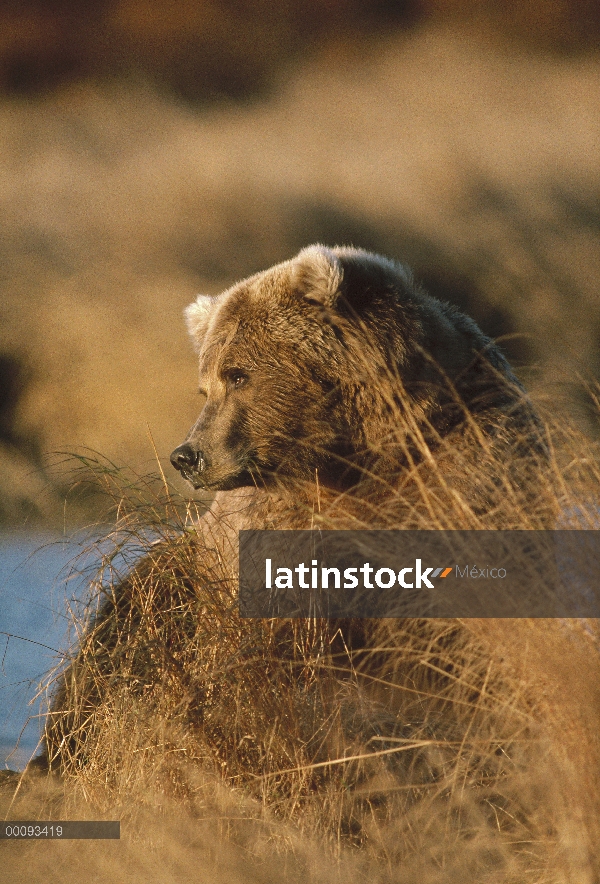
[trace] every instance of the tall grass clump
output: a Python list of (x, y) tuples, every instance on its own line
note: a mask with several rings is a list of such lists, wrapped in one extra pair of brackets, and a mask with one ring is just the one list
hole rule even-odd
[[(230, 842), (281, 880), (319, 880), (305, 857), (322, 857), (321, 878), (405, 882), (592, 882), (598, 873), (600, 833), (598, 632), (595, 621), (523, 620), (246, 620), (239, 617), (237, 602), (237, 531), (239, 527), (346, 527), (535, 529), (545, 527), (596, 528), (600, 471), (597, 447), (571, 428), (545, 423), (543, 457), (513, 450), (511, 470), (493, 463), (494, 453), (474, 426), (468, 447), (440, 442), (434, 459), (425, 455), (384, 488), (375, 473), (359, 493), (334, 494), (315, 482), (302, 488), (219, 493), (210, 510), (185, 500), (164, 480), (133, 479), (98, 459), (85, 459), (111, 504), (113, 526), (97, 545), (98, 564), (85, 609), (75, 612), (73, 654), (48, 682), (50, 702), (46, 734), (46, 761), (50, 771), (60, 774), (72, 808), (82, 801), (100, 813), (119, 814), (154, 850), (162, 850), (157, 817), (186, 833), (181, 855), (187, 857), (192, 833), (213, 822), (219, 843)], [(438, 464), (453, 457), (452, 482)], [(486, 507), (468, 490), (485, 488)]]

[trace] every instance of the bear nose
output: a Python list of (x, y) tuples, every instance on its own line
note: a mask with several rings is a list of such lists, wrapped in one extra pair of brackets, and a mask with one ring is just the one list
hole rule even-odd
[(170, 460), (174, 468), (178, 470), (192, 470), (197, 466), (198, 462), (202, 460), (200, 451), (195, 449), (188, 443), (184, 443), (175, 449), (170, 456)]

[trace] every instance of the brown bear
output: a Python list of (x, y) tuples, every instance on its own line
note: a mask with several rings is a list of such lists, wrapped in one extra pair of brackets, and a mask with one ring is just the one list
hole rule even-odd
[[(196, 790), (194, 768), (209, 769), (286, 820), (318, 820), (322, 831), (401, 865), (404, 857), (438, 859), (449, 842), (468, 859), (470, 845), (480, 845), (479, 868), (488, 868), (489, 855), (506, 857), (506, 869), (530, 869), (523, 843), (541, 845), (532, 858), (537, 871), (546, 847), (552, 863), (567, 842), (578, 871), (588, 853), (586, 829), (573, 841), (572, 808), (589, 812), (589, 845), (598, 844), (594, 782), (597, 775), (598, 648), (557, 620), (285, 620), (240, 618), (237, 603), (237, 535), (220, 518), (220, 511), (235, 512), (237, 527), (259, 527), (264, 502), (276, 528), (317, 516), (297, 492), (317, 487), (330, 525), (340, 526), (338, 503), (350, 500), (349, 515), (363, 519), (359, 527), (541, 527), (542, 509), (533, 492), (515, 496), (524, 479), (536, 490), (536, 464), (547, 470), (544, 441), (536, 415), (498, 348), (465, 315), (421, 292), (403, 266), (356, 249), (311, 246), (295, 258), (241, 282), (217, 298), (199, 297), (186, 314), (200, 357), (200, 384), (207, 401), (186, 442), (172, 453), (173, 465), (196, 487), (214, 490), (223, 502), (189, 528), (189, 505), (180, 524), (170, 495), (165, 509), (151, 504), (151, 527), (143, 520), (137, 536), (147, 552), (121, 580), (109, 561), (108, 585), (97, 579), (92, 617), (67, 668), (58, 676), (46, 725), (44, 765), (120, 799), (164, 789), (191, 802)], [(129, 540), (144, 511), (134, 494), (131, 511), (118, 499), (123, 531)], [(423, 829), (432, 839), (421, 846), (413, 837)], [(301, 506), (269, 510), (270, 501)], [(497, 807), (511, 823), (499, 825)]]
[(384, 257), (353, 248), (312, 245), (292, 259), (246, 279), (217, 297), (201, 296), (185, 310), (188, 327), (200, 356), (200, 390), (206, 397), (204, 408), (184, 443), (171, 454), (172, 465), (196, 488), (221, 490), (253, 486), (266, 489), (298, 487), (299, 482), (318, 480), (319, 486), (343, 493), (364, 486), (365, 478), (396, 487), (428, 463), (464, 493), (474, 481), (468, 462), (488, 460), (488, 472), (505, 481), (505, 467), (544, 450), (535, 414), (499, 348), (467, 316), (423, 292), (404, 266)]

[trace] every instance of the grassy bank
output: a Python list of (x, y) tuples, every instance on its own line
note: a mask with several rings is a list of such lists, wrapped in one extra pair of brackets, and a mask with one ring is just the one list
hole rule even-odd
[[(597, 623), (583, 620), (385, 620), (379, 621), (243, 620), (238, 616), (235, 541), (224, 514), (207, 517), (158, 478), (140, 480), (96, 461), (97, 479), (116, 519), (113, 532), (102, 540), (87, 606), (73, 612), (73, 654), (64, 673), (52, 676), (49, 753), (54, 776), (26, 775), (15, 797), (15, 782), (4, 785), (2, 801), (10, 817), (121, 818), (124, 841), (119, 845), (85, 845), (85, 863), (99, 876), (107, 874), (128, 880), (269, 880), (431, 882), (594, 881), (600, 859), (597, 717), (600, 707)], [(478, 513), (466, 497), (442, 491), (435, 471), (398, 495), (378, 496), (380, 523), (390, 527), (452, 527), (530, 529), (542, 526), (539, 506), (527, 496)], [(562, 424), (548, 430), (551, 454), (538, 473), (540, 499), (553, 503), (563, 528), (597, 526), (598, 457), (596, 446)], [(291, 510), (284, 499), (261, 515), (268, 525), (345, 526), (363, 512), (364, 528), (375, 523), (372, 505), (348, 495), (332, 497), (310, 488)], [(40, 873), (72, 880), (83, 860), (67, 845), (52, 846), (34, 856), (30, 846), (11, 845), (10, 867), (16, 881), (27, 863)], [(511, 478), (496, 488), (499, 502), (511, 492)], [(481, 453), (482, 478), (490, 467)]]

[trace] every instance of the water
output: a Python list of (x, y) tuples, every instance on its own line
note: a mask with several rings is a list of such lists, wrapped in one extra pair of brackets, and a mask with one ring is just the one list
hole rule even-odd
[(61, 654), (68, 646), (67, 600), (81, 595), (85, 580), (73, 573), (72, 563), (79, 550), (74, 544), (47, 535), (23, 536), (6, 534), (0, 537), (0, 768), (22, 769), (39, 748), (43, 722), (44, 697), (38, 697), (42, 680), (60, 662)]

